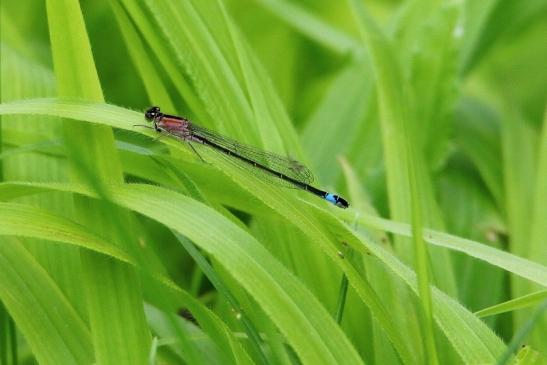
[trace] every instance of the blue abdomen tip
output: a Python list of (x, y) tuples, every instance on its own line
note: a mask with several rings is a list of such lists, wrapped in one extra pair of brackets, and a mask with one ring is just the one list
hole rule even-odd
[(328, 201), (337, 206), (341, 208), (345, 208), (349, 207), (349, 203), (346, 200), (339, 196), (334, 194), (329, 193), (325, 193), (324, 197), (323, 198)]
[(336, 199), (334, 195), (335, 194), (327, 193), (324, 198), (326, 200), (334, 204), (336, 204)]

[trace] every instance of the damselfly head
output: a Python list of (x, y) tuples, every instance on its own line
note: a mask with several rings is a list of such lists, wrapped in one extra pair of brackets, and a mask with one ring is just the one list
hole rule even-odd
[(157, 106), (152, 106), (154, 107), (150, 107), (145, 113), (145, 118), (149, 121), (153, 121), (161, 115), (160, 108)]

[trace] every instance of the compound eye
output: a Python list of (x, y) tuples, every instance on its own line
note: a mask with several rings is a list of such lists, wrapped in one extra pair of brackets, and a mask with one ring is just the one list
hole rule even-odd
[(146, 119), (151, 120), (155, 119), (160, 113), (160, 108), (156, 106), (153, 106), (146, 111), (145, 116)]

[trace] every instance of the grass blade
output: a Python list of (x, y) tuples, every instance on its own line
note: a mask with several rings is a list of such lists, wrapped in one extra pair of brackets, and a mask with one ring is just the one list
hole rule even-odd
[[(106, 259), (100, 255), (82, 251), (82, 264), (84, 285), (96, 359), (100, 364), (146, 364), (150, 339), (144, 316), (139, 286), (133, 269), (124, 264)], [(46, 2), (54, 68), (57, 81), (58, 95), (66, 97), (76, 97), (101, 102), (103, 97), (79, 3), (75, 0), (48, 0)], [(92, 126), (79, 123), (64, 122), (65, 143), (70, 151), (71, 168), (74, 178), (81, 182), (94, 184), (99, 189), (101, 182), (122, 182), (123, 178), (121, 166), (115, 146), (112, 130), (105, 126)], [(119, 243), (126, 241), (118, 223), (130, 219), (126, 212), (112, 210), (78, 196), (75, 201), (76, 213), (82, 221), (96, 225), (104, 236)], [(88, 141), (83, 145), (80, 141)]]

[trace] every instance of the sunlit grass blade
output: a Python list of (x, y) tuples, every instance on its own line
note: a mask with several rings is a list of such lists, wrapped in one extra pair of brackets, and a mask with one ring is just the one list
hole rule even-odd
[(25, 336), (36, 358), (43, 363), (59, 364), (66, 363), (92, 363), (94, 358), (92, 339), (88, 328), (84, 321), (68, 301), (60, 289), (23, 245), (15, 239), (3, 237), (0, 246), (0, 293), (6, 306), (10, 309), (10, 313)]
[(543, 365), (547, 364), (547, 356), (535, 350), (528, 345), (524, 345), (519, 351), (515, 357), (514, 365), (538, 365), (540, 364)]
[(540, 323), (540, 319), (541, 317), (547, 309), (547, 298), (542, 303), (538, 305), (536, 309), (529, 318), (524, 324), (515, 334), (513, 338), (509, 344), (504, 354), (497, 360), (497, 365), (503, 365), (507, 364), (513, 355), (520, 346), (525, 339), (532, 330), (534, 326)]
[[(482, 322), (453, 299), (448, 296), (440, 290), (433, 288), (432, 294), (434, 317), (436, 322), (463, 361), (467, 363), (486, 363), (493, 362), (504, 351), (505, 347), (502, 341)], [(368, 245), (371, 252), (381, 260), (418, 295), (417, 283), (415, 273), (378, 245)]]
[[(159, 63), (173, 84), (179, 95), (184, 101), (192, 114), (197, 116), (201, 119), (205, 119), (207, 115), (203, 102), (198, 98), (190, 83), (180, 67), (164, 39), (157, 30), (157, 24), (153, 22), (153, 19), (148, 16), (149, 14), (143, 5), (132, 1), (121, 0), (115, 0), (122, 4), (125, 10), (146, 42), (146, 45), (153, 51), (157, 58)], [(136, 48), (135, 44), (127, 47)], [(180, 109), (176, 108), (173, 112)], [(134, 52), (140, 52), (135, 49)], [(150, 74), (145, 77), (150, 77)], [(156, 97), (161, 95), (155, 95)]]
[[(544, 112), (543, 124), (539, 142), (535, 185), (535, 189), (533, 197), (534, 204), (533, 211), (532, 227), (530, 229), (530, 240), (529, 255), (537, 262), (547, 266), (547, 253), (545, 247), (545, 242), (547, 235), (547, 224), (545, 224), (545, 218), (547, 214), (547, 176), (547, 108)], [(532, 335), (534, 341), (534, 348), (543, 352), (547, 351), (547, 345), (541, 346), (542, 341), (547, 335), (547, 316), (539, 317), (539, 323)]]
[[(547, 286), (547, 267), (543, 265), (486, 245), (478, 242), (447, 234), (442, 232), (426, 229), (424, 232), (424, 239), (429, 243), (459, 251), (497, 266), (512, 273), (528, 279), (541, 285)], [(363, 225), (406, 236), (411, 236), (411, 227), (407, 224), (395, 222), (368, 215), (364, 215), (360, 218)]]
[[(363, 362), (331, 316), (296, 278), (284, 268), (251, 236), (218, 213), (198, 202), (170, 191), (156, 187), (141, 185), (111, 186), (110, 195), (116, 202), (125, 207), (148, 216), (185, 235), (225, 267), (255, 299), (272, 319), (304, 362), (317, 363), (328, 363), (332, 360), (359, 364)], [(88, 190), (71, 186), (69, 191), (91, 194)], [(314, 336), (301, 336), (302, 330)]]
[[(141, 293), (134, 270), (129, 265), (112, 261), (92, 252), (82, 251), (81, 256), (82, 279), (94, 348), (96, 362), (103, 364), (146, 364), (150, 339), (148, 328), (145, 322)], [(66, 97), (83, 98), (99, 102), (104, 100), (80, 6), (77, 0), (47, 0), (46, 4), (53, 62), (56, 78), (58, 95)], [(104, 126), (94, 126), (66, 121), (63, 126), (66, 145), (73, 179), (91, 185), (100, 191), (103, 183), (120, 183), (124, 180), (121, 165), (114, 143), (114, 137), (111, 128)], [(128, 213), (100, 203), (90, 201), (85, 197), (77, 196), (74, 201), (76, 214), (82, 222), (95, 225), (102, 235), (112, 241), (129, 248), (134, 241), (123, 231), (123, 226), (129, 222), (130, 217)]]
[[(457, 350), (467, 362), (484, 362), (488, 359), (493, 359), (492, 354), (499, 352), (501, 342), (481, 323), (468, 312), (440, 292), (434, 291), (434, 297), (437, 303), (436, 310), (436, 318)], [(61, 185), (35, 184), (11, 184), (2, 184), (1, 187), (6, 189), (0, 189), (0, 195), (5, 199), (9, 197), (14, 193), (18, 195), (32, 193), (52, 189), (63, 189), (67, 191), (81, 192), (85, 194), (85, 190), (80, 190)], [(374, 248), (373, 252), (393, 270), (415, 290), (415, 283), (412, 276), (407, 269), (384, 253), (373, 246), (369, 246), (370, 250)], [(15, 186), (20, 186), (19, 190), (14, 189)]]
[[(436, 303), (434, 307), (436, 319), (455, 349), (466, 362), (474, 362), (478, 363), (492, 361), (500, 355), (504, 347), (501, 341), (481, 322), (468, 311), (440, 291), (434, 289), (433, 296)], [(86, 193), (86, 191), (62, 185), (38, 184), (16, 184), (12, 183), (0, 185), (0, 196), (5, 199), (11, 197), (13, 193), (20, 195), (53, 189)], [(414, 291), (416, 291), (416, 283), (413, 273), (389, 254), (375, 245), (366, 246)], [(19, 191), (13, 188), (19, 185)], [(382, 326), (387, 325), (382, 321)], [(355, 282), (350, 279), (350, 283)]]
[[(66, 243), (80, 246), (97, 252), (106, 254), (126, 262), (130, 262), (129, 256), (123, 251), (107, 242), (99, 237), (82, 230), (81, 226), (67, 219), (53, 215), (41, 209), (26, 205), (1, 202), (0, 205), (0, 216), (3, 223), (0, 229), (0, 235), (9, 235), (13, 236), (46, 239), (53, 241), (62, 241)], [(32, 221), (32, 225), (27, 224)]]
[(229, 303), (235, 311), (238, 311), (240, 319), (247, 334), (252, 347), (258, 358), (262, 364), (268, 364), (269, 362), (261, 347), (261, 340), (257, 330), (245, 313), (241, 313), (242, 310), (237, 300), (226, 285), (222, 282), (221, 278), (217, 275), (212, 266), (208, 263), (206, 259), (193, 244), (184, 237), (174, 232), (175, 235), (180, 243), (191, 256), (212, 284)]
[[(125, 253), (114, 246), (110, 245), (81, 226), (64, 218), (52, 215), (46, 211), (24, 205), (11, 203), (0, 203), (0, 215), (3, 222), (0, 234), (21, 237), (32, 237), (45, 240), (44, 244), (51, 242), (65, 243), (96, 251), (97, 252), (125, 262), (134, 263)], [(213, 336), (213, 339), (231, 352), (243, 362), (247, 359), (242, 349), (236, 343), (228, 344), (234, 341), (218, 319), (206, 310), (194, 299), (179, 291), (174, 294), (181, 297), (186, 306), (190, 308), (192, 312), (206, 331)], [(162, 274), (150, 272), (154, 277), (155, 298), (160, 298), (162, 292), (157, 287), (158, 282), (173, 291), (173, 285)], [(29, 221), (35, 222), (31, 227), (24, 223)], [(15, 241), (10, 239), (10, 243)]]
[(474, 313), (479, 317), (483, 317), (490, 316), (498, 314), (505, 313), (516, 310), (529, 307), (535, 305), (543, 300), (547, 298), (547, 290), (543, 290), (534, 293), (510, 300), (506, 302), (495, 305), (481, 310)]
[[(422, 202), (427, 201), (421, 196), (426, 194), (422, 186), (426, 184), (424, 179), (418, 180), (418, 166), (422, 160), (418, 158), (419, 154), (415, 141), (409, 132), (411, 123), (410, 116), (412, 107), (404, 102), (407, 90), (401, 90), (400, 85), (404, 85), (397, 55), (386, 37), (380, 30), (361, 4), (356, 1), (349, 1), (362, 36), (364, 44), (368, 47), (376, 77), (383, 134), (384, 152), (387, 161), (389, 196), (393, 216), (405, 219), (411, 218), (414, 246), (414, 250), (410, 257), (414, 257), (418, 281), (421, 308), (423, 315), (419, 317), (425, 344), (426, 361), (432, 364), (438, 364), (438, 358), (434, 335), (432, 305), (430, 290), (429, 267), (428, 251), (422, 236), (423, 226), (423, 211)], [(403, 171), (395, 172), (396, 165), (400, 165)], [(405, 199), (401, 196), (409, 193), (410, 197)]]

